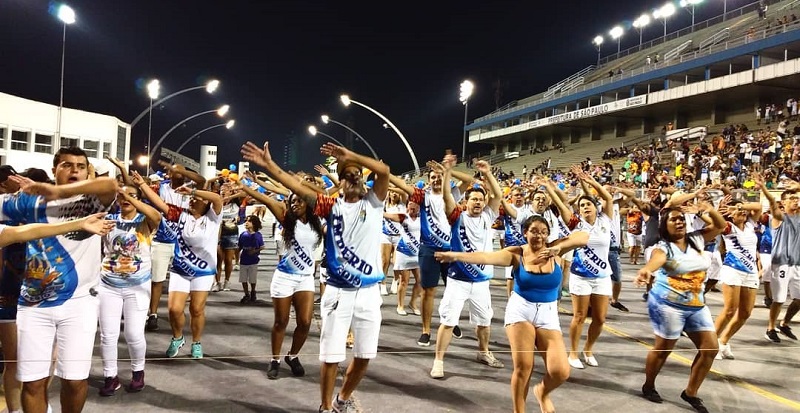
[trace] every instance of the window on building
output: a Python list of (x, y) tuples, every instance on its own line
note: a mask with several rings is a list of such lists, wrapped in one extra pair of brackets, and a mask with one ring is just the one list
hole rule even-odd
[(116, 158), (122, 160), (126, 159), (125, 158), (126, 143), (126, 139), (127, 129), (122, 126), (118, 126), (117, 140), (116, 145)]
[(79, 145), (79, 140), (76, 138), (70, 138), (64, 137), (62, 136), (60, 140), (60, 148), (78, 147)]
[(85, 140), (83, 146), (83, 148), (86, 153), (88, 157), (97, 158), (98, 156), (99, 141)]
[(111, 151), (111, 142), (103, 142), (103, 158), (105, 158), (107, 156), (112, 156)]
[(11, 136), (11, 150), (28, 151), (29, 138), (30, 132), (13, 130)]
[(34, 152), (40, 153), (53, 154), (53, 136), (41, 134), (36, 133), (35, 136), (34, 148)]
[(5, 144), (7, 128), (3, 127), (0, 127), (0, 148), (5, 148)]

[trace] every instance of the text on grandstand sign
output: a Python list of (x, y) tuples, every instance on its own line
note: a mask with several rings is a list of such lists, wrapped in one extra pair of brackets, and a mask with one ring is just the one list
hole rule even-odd
[(633, 107), (644, 105), (646, 104), (646, 95), (643, 95), (590, 107), (531, 121), (526, 124), (527, 129), (542, 127), (576, 120), (591, 117), (602, 115), (608, 113), (627, 109)]

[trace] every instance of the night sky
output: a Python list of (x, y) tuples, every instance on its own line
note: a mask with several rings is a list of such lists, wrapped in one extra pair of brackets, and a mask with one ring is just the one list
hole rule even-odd
[[(217, 77), (223, 84), (213, 97), (199, 90), (174, 98), (153, 111), (153, 143), (174, 124), (195, 113), (229, 103), (237, 126), (229, 132), (221, 127), (202, 135), (182, 152), (197, 159), (200, 143), (219, 145), (219, 166), (240, 160), (239, 147), (246, 140), (271, 142), (273, 156), (281, 162), (284, 143), (292, 134), (301, 144), (300, 169), (322, 161), (318, 148), (324, 137), (311, 137), (306, 131), (310, 124), (342, 141), (347, 130), (336, 125), (323, 126), (319, 118), (322, 113), (350, 126), (366, 138), (396, 174), (412, 169), (411, 157), (399, 139), (376, 115), (356, 106), (345, 108), (338, 99), (343, 92), (385, 114), (408, 137), (422, 167), (427, 159), (439, 159), (448, 147), (460, 155), (464, 109), (458, 100), (459, 84), (466, 78), (477, 84), (469, 105), (469, 121), (511, 101), (528, 97), (596, 61), (596, 50), (590, 41), (599, 33), (607, 36), (602, 55), (616, 51), (616, 44), (606, 34), (614, 26), (664, 4), (660, 1), (609, 0), (531, 1), (425, 1), (386, 2), (289, 0), (281, 1), (76, 0), (67, 3), (75, 9), (78, 21), (67, 29), (64, 106), (113, 115), (128, 123), (149, 104), (144, 85), (146, 79), (159, 78), (163, 96)], [(48, 13), (50, 2), (38, 0), (0, 0), (0, 91), (49, 103), (58, 104), (62, 25), (56, 17)], [(209, 114), (191, 121), (171, 134), (164, 145), (173, 150), (194, 133), (222, 121)], [(132, 130), (131, 158), (141, 155), (146, 142), (147, 120)], [(697, 22), (722, 13), (722, 0), (709, 0), (697, 7)], [(681, 9), (667, 22), (670, 32), (686, 26), (692, 17)], [(644, 41), (659, 36), (664, 29), (659, 20), (645, 29)], [(622, 49), (638, 44), (638, 33), (631, 30), (622, 38)], [(747, 4), (749, 0), (728, 0), (728, 10)], [(487, 148), (469, 144), (468, 154)], [(357, 142), (355, 150), (367, 154), (366, 147)]]

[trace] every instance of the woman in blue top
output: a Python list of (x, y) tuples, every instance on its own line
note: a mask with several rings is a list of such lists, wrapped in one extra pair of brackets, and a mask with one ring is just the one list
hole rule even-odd
[(655, 379), (684, 330), (699, 351), (692, 364), (688, 385), (680, 396), (699, 412), (708, 412), (697, 393), (712, 365), (718, 350), (718, 342), (713, 321), (704, 299), (706, 272), (711, 264), (711, 258), (703, 252), (704, 244), (712, 240), (726, 228), (726, 221), (712, 205), (704, 202), (697, 205), (697, 216), (709, 213), (712, 223), (701, 230), (687, 234), (684, 209), (669, 206), (660, 213), (659, 235), (661, 239), (652, 251), (649, 261), (638, 273), (635, 283), (639, 286), (645, 286), (655, 280), (648, 298), (648, 310), (655, 335), (655, 344), (647, 355), (645, 371), (646, 377), (642, 390), (643, 396), (654, 403), (662, 403), (663, 399), (655, 389)]
[(514, 288), (507, 304), (504, 323), (511, 347), (514, 370), (511, 381), (511, 389), (514, 412), (525, 412), (526, 398), (534, 362), (534, 348), (543, 353), (547, 372), (541, 383), (534, 388), (534, 392), (543, 412), (551, 412), (555, 410), (549, 394), (568, 378), (570, 370), (558, 317), (557, 301), (560, 295), (562, 272), (566, 262), (558, 255), (587, 244), (590, 235), (586, 232), (576, 232), (556, 242), (550, 249), (546, 244), (551, 228), (542, 216), (530, 216), (521, 225), (526, 241), (524, 245), (510, 247), (496, 252), (436, 252), (435, 257), (441, 262), (459, 261), (474, 264), (511, 266), (514, 279)]

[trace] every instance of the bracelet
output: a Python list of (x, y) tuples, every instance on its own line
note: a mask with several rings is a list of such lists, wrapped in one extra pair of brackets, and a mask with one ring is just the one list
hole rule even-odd
[(197, 191), (196, 189), (192, 189), (191, 194), (191, 196), (195, 197), (193, 196), (195, 196)]

